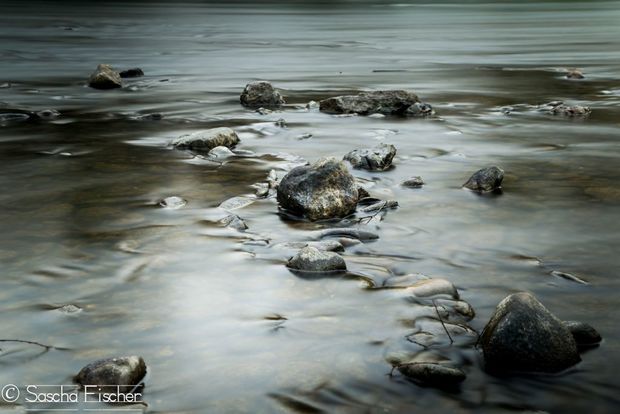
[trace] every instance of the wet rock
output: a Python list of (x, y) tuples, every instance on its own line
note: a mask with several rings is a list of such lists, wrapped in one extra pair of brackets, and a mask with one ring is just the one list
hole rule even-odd
[(503, 373), (515, 371), (522, 372), (541, 372), (552, 373), (561, 371), (575, 364), (580, 361), (576, 343), (568, 328), (556, 317), (552, 314), (532, 295), (526, 292), (521, 292), (510, 295), (500, 302), (490, 320), (485, 327), (480, 339), (487, 371), (498, 373)]
[(409, 179), (408, 179), (403, 182), (402, 183), (403, 186), (413, 188), (418, 188), (422, 187), (425, 183), (424, 182), (420, 176), (416, 176)]
[(285, 128), (287, 127), (287, 123), (286, 123), (285, 119), (281, 118), (274, 122), (274, 126), (275, 125), (281, 128)]
[(285, 101), (279, 92), (278, 93), (268, 81), (258, 81), (249, 83), (248, 83), (240, 96), (240, 101), (243, 106), (255, 109), (262, 107), (271, 109), (280, 107)]
[(326, 241), (297, 242), (290, 242), (279, 244), (274, 246), (275, 248), (280, 247), (291, 249), (302, 249), (305, 247), (313, 247), (319, 250), (325, 251), (344, 252), (344, 246), (339, 241), (333, 240), (328, 240)]
[(212, 158), (217, 158), (222, 159), (230, 157), (235, 155), (228, 147), (224, 146), (218, 146), (213, 148), (208, 152), (208, 156)]
[(288, 261), (288, 267), (292, 269), (308, 272), (325, 272), (346, 271), (346, 264), (343, 258), (339, 254), (328, 251), (323, 251), (313, 247), (309, 246), (302, 249), (293, 257)]
[(319, 109), (323, 112), (337, 114), (351, 114), (368, 115), (376, 113), (387, 115), (407, 115), (407, 110), (413, 105), (419, 102), (417, 95), (411, 92), (400, 90), (390, 90), (386, 91), (364, 92), (357, 95), (353, 95), (339, 96), (321, 100)]
[(411, 274), (399, 275), (390, 277), (383, 282), (383, 286), (388, 287), (401, 287), (405, 288), (424, 280), (429, 280), (428, 276), (418, 273), (416, 274)]
[(423, 298), (444, 295), (449, 296), (454, 299), (459, 299), (459, 295), (455, 286), (449, 281), (445, 279), (430, 279), (426, 280), (422, 280), (413, 285), (406, 288), (407, 292), (412, 294), (417, 297)]
[(233, 197), (222, 202), (218, 207), (228, 211), (233, 210), (240, 209), (248, 206), (254, 203), (256, 199), (248, 197), (239, 196), (237, 197)]
[(172, 197), (167, 197), (161, 200), (160, 200), (158, 204), (162, 207), (168, 209), (178, 209), (183, 207), (187, 204), (186, 200), (180, 197), (176, 196), (170, 196)]
[(375, 240), (379, 238), (378, 234), (367, 231), (351, 228), (334, 228), (330, 229), (326, 229), (321, 231), (318, 236), (319, 238), (336, 237), (352, 238), (357, 240), (364, 241)]
[(118, 88), (122, 87), (122, 81), (120, 75), (109, 65), (105, 64), (101, 64), (97, 66), (97, 69), (91, 74), (88, 85), (93, 88), (98, 89), (106, 90), (111, 89)]
[(399, 206), (398, 202), (393, 200), (386, 200), (384, 201), (379, 201), (359, 208), (358, 211), (364, 213), (375, 213), (383, 210), (394, 209)]
[(116, 386), (121, 386), (120, 391), (125, 392), (131, 391), (133, 387), (139, 384), (146, 374), (147, 369), (143, 358), (139, 356), (126, 356), (99, 360), (84, 367), (75, 377), (75, 381), (83, 386), (88, 385), (102, 387), (105, 391), (106, 385), (116, 390)]
[(144, 76), (144, 71), (140, 68), (132, 68), (130, 69), (124, 70), (119, 73), (120, 77), (123, 78), (132, 78)]
[(309, 110), (314, 109), (320, 108), (319, 107), (319, 103), (313, 100), (310, 100), (305, 106), (305, 108)]
[(78, 306), (71, 304), (67, 304), (56, 308), (56, 310), (62, 313), (67, 314), (74, 314), (78, 313), (82, 311), (82, 308)]
[(583, 74), (583, 72), (577, 69), (569, 69), (565, 75), (567, 79), (584, 79), (585, 77)]
[(281, 207), (295, 214), (307, 217), (311, 221), (344, 217), (352, 213), (355, 209), (358, 199), (357, 187), (354, 179), (346, 167), (344, 163), (333, 158), (324, 158), (309, 166), (300, 166), (293, 169), (280, 181), (277, 190), (277, 199)]
[(396, 153), (396, 149), (393, 145), (382, 143), (373, 148), (356, 149), (345, 155), (343, 159), (351, 164), (355, 168), (360, 169), (364, 169), (372, 171), (383, 171), (391, 167), (393, 159)]
[(539, 110), (549, 114), (556, 115), (560, 115), (568, 117), (587, 117), (591, 112), (591, 108), (577, 105), (567, 105), (560, 101), (554, 101), (539, 107)]
[(223, 146), (231, 148), (237, 145), (240, 141), (236, 132), (229, 128), (224, 127), (195, 132), (189, 135), (182, 136), (173, 141), (173, 146), (178, 149), (187, 149), (197, 151), (202, 151), (207, 152), (218, 146)]
[(416, 102), (408, 108), (405, 114), (406, 116), (419, 117), (432, 115), (434, 112), (432, 107), (429, 103)]
[(364, 198), (369, 198), (370, 196), (369, 192), (362, 187), (358, 187), (358, 196), (359, 200), (366, 199)]
[(407, 377), (421, 384), (436, 387), (452, 387), (458, 385), (466, 379), (466, 375), (461, 369), (446, 366), (441, 364), (429, 362), (415, 362), (397, 366), (398, 370)]
[(54, 119), (60, 116), (60, 112), (56, 110), (52, 109), (47, 109), (36, 112), (36, 114), (39, 118), (48, 120), (53, 119)]
[(447, 310), (449, 317), (455, 314), (467, 321), (472, 320), (475, 316), (475, 312), (471, 305), (465, 301), (459, 300), (453, 300), (443, 299), (439, 298), (435, 302), (438, 307), (440, 306)]
[(477, 192), (489, 192), (500, 189), (504, 176), (504, 171), (500, 168), (496, 166), (484, 168), (475, 172), (463, 186), (464, 187)]
[(563, 321), (564, 324), (570, 332), (578, 346), (583, 347), (588, 347), (593, 346), (601, 342), (602, 338), (600, 334), (590, 325), (586, 323), (582, 322), (572, 321)]
[(248, 229), (248, 227), (244, 220), (242, 219), (238, 216), (234, 214), (232, 214), (225, 217), (219, 221), (221, 224), (229, 228), (231, 228), (240, 231), (244, 231)]
[(549, 273), (553, 276), (561, 278), (585, 285), (588, 285), (589, 283), (583, 279), (577, 276), (570, 273), (554, 270)]

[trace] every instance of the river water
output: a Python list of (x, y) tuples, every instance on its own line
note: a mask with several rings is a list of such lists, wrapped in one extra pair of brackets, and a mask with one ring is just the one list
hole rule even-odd
[[(67, 384), (80, 368), (98, 357), (141, 354), (150, 368), (143, 395), (150, 412), (312, 413), (489, 412), (617, 412), (620, 406), (617, 368), (620, 364), (618, 252), (620, 248), (620, 1), (497, 2), (322, 2), (210, 3), (152, 2), (112, 3), (3, 1), (0, 23), (0, 253), (1, 338), (36, 341), (56, 348), (9, 342), (0, 344), (0, 384)], [(399, 375), (389, 376), (393, 358), (422, 351), (404, 338), (429, 316), (397, 290), (371, 289), (389, 278), (410, 273), (451, 280), (478, 314), (469, 324), (480, 332), (500, 299), (513, 292), (528, 290), (561, 319), (588, 321), (605, 337), (601, 346), (582, 355), (583, 362), (562, 375), (497, 378), (483, 372), (479, 353), (469, 345), (427, 350), (458, 363), (469, 375), (458, 391), (419, 387)], [(382, 142), (398, 147), (394, 168), (382, 173), (353, 172), (374, 197), (397, 200), (401, 206), (363, 224), (294, 222), (279, 213), (275, 199), (260, 200), (236, 212), (250, 227), (245, 233), (223, 228), (218, 204), (232, 196), (251, 195), (272, 168), (281, 174), (302, 158), (309, 161)], [(349, 276), (316, 279), (295, 276), (284, 265), (294, 250), (277, 247), (279, 243), (311, 239), (319, 228), (353, 226), (378, 233), (380, 239), (346, 248)], [(383, 89), (411, 89), (436, 109), (436, 116), (425, 119), (337, 117), (302, 108), (306, 102), (349, 92)], [(191, 131), (227, 125), (240, 133), (242, 155), (218, 164), (170, 146), (172, 139)], [(246, 82), (259, 79), (271, 80), (291, 105), (265, 116), (239, 106), (238, 97)], [(109, 63), (120, 69), (141, 66), (147, 76), (126, 82), (123, 90), (97, 91), (84, 85), (97, 63)], [(481, 196), (459, 188), (473, 171), (495, 163), (506, 171), (503, 195)], [(517, 105), (536, 105), (557, 99), (593, 108), (586, 120), (549, 116)], [(189, 203), (177, 210), (158, 208), (159, 199), (179, 195)], [(20, 110), (57, 110), (61, 115), (39, 118), (14, 115)], [(401, 181), (419, 174), (427, 184), (421, 189), (402, 188)], [(584, 80), (565, 80), (565, 68), (584, 69)], [(557, 276), (553, 271), (570, 273), (588, 282), (583, 284)], [(286, 129), (272, 125), (280, 117), (287, 121)]]

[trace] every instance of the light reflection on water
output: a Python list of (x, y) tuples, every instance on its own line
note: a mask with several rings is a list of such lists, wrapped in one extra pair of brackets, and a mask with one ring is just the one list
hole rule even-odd
[[(619, 2), (590, 2), (427, 4), (248, 5), (180, 4), (105, 4), (94, 10), (70, 1), (28, 11), (19, 2), (8, 3), (0, 26), (1, 48), (0, 89), (5, 108), (57, 109), (62, 115), (54, 120), (1, 122), (0, 248), (3, 337), (30, 339), (70, 349), (43, 353), (24, 345), (2, 347), (0, 383), (63, 383), (92, 359), (119, 354), (142, 354), (150, 367), (145, 396), (150, 410), (162, 412), (396, 412), (427, 409), (443, 412), (499, 412), (524, 410), (608, 412), (617, 406), (615, 365), (618, 348), (617, 319), (618, 181), (618, 98), (620, 53), (612, 40), (618, 38)], [(478, 314), (470, 325), (480, 331), (498, 301), (513, 291), (530, 290), (560, 318), (588, 321), (601, 332), (606, 341), (570, 373), (557, 377), (495, 378), (482, 373), (478, 354), (469, 347), (442, 348), (441, 354), (463, 365), (469, 377), (457, 394), (415, 386), (399, 377), (388, 377), (390, 357), (420, 351), (404, 340), (425, 312), (394, 290), (372, 289), (359, 277), (301, 279), (283, 266), (292, 250), (265, 247), (247, 240), (270, 240), (269, 246), (307, 238), (324, 225), (290, 221), (278, 214), (275, 200), (262, 200), (236, 212), (250, 227), (245, 234), (221, 228), (215, 207), (230, 197), (253, 193), (252, 184), (296, 161), (295, 154), (309, 160), (380, 142), (393, 143), (398, 149), (395, 169), (381, 173), (355, 172), (375, 197), (398, 200), (401, 206), (367, 227), (381, 239), (346, 249), (350, 272), (380, 283), (393, 274), (419, 273), (451, 280)], [(237, 96), (246, 82), (258, 78), (273, 80), (292, 105), (360, 89), (409, 88), (435, 106), (438, 117), (421, 120), (337, 118), (292, 106), (266, 117), (239, 107)], [(230, 125), (241, 134), (241, 149), (256, 153), (217, 165), (169, 148), (170, 140), (191, 130)], [(120, 91), (102, 92), (84, 88), (84, 79), (100, 61), (122, 68), (140, 66), (148, 75)], [(494, 163), (506, 169), (505, 193), (498, 197), (480, 197), (459, 188), (472, 171)], [(501, 107), (522, 104), (535, 105), (558, 99), (593, 107), (587, 120), (550, 118), (531, 111), (504, 116)], [(178, 211), (156, 208), (161, 197), (182, 196), (189, 204)], [(575, 66), (586, 70), (584, 81), (565, 81), (561, 70)], [(550, 275), (551, 269), (577, 274), (591, 284), (581, 285)], [(402, 188), (399, 182), (419, 174), (427, 184), (420, 190)], [(65, 314), (56, 307), (74, 304), (83, 311)], [(165, 115), (161, 122), (140, 118), (155, 111)], [(284, 117), (286, 130), (269, 124)]]

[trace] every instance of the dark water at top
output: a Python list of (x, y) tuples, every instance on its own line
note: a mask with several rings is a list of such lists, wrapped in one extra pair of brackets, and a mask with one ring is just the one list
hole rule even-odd
[[(480, 3), (285, 3), (260, 4), (28, 2), (3, 2), (0, 20), (0, 177), (0, 338), (33, 340), (65, 349), (47, 351), (27, 344), (2, 343), (0, 357), (0, 384), (65, 384), (87, 362), (112, 355), (141, 354), (150, 366), (144, 395), (150, 412), (316, 413), (485, 412), (616, 412), (619, 408), (617, 368), (620, 364), (618, 252), (620, 248), (620, 1)], [(390, 276), (417, 273), (451, 280), (478, 314), (470, 325), (480, 332), (498, 302), (510, 292), (530, 290), (561, 319), (591, 322), (605, 338), (600, 348), (585, 353), (580, 364), (563, 375), (498, 378), (483, 373), (479, 353), (470, 347), (446, 346), (425, 352), (404, 338), (434, 314), (408, 301), (400, 290), (369, 289)], [(348, 248), (344, 256), (354, 277), (306, 279), (291, 274), (283, 265), (294, 250), (272, 247), (282, 242), (309, 240), (317, 229), (334, 225), (293, 222), (279, 215), (275, 199), (261, 200), (236, 212), (250, 227), (245, 233), (224, 228), (216, 221), (226, 214), (215, 207), (230, 197), (251, 194), (272, 168), (282, 173), (301, 157), (310, 161), (383, 141), (398, 147), (394, 169), (381, 173), (354, 172), (375, 197), (398, 200), (401, 207), (360, 226), (379, 234), (379, 240)], [(437, 116), (427, 119), (335, 117), (294, 106), (340, 93), (388, 88), (411, 89), (436, 108)], [(465, 368), (469, 377), (455, 393), (417, 386), (399, 376), (388, 377), (393, 357), (447, 357)], [(232, 126), (243, 139), (239, 149), (254, 153), (219, 164), (170, 147), (171, 140), (185, 133), (215, 126)], [(238, 105), (238, 96), (246, 82), (266, 78), (280, 88), (291, 106), (263, 116)], [(126, 82), (124, 89), (104, 92), (85, 87), (87, 75), (102, 61), (118, 68), (142, 67), (147, 76)], [(459, 188), (474, 170), (494, 163), (506, 169), (503, 195), (483, 198)], [(588, 119), (553, 117), (526, 110), (506, 115), (500, 108), (520, 104), (538, 105), (556, 99), (593, 108)], [(157, 207), (157, 201), (172, 194), (189, 200), (184, 209), (168, 210)], [(59, 110), (59, 117), (22, 119), (17, 110)], [(419, 174), (427, 184), (419, 191), (401, 187), (399, 182)], [(586, 80), (564, 80), (564, 68), (583, 68)], [(552, 270), (574, 274), (590, 283), (585, 285), (551, 275)], [(78, 313), (57, 309), (69, 303), (82, 309)], [(272, 125), (280, 117), (288, 122), (286, 130)], [(161, 112), (161, 121), (144, 116)]]

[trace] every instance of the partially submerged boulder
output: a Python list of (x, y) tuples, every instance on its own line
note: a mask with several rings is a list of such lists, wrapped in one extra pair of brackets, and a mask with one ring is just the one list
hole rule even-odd
[(580, 361), (577, 345), (571, 333), (564, 323), (552, 314), (532, 295), (526, 292), (521, 292), (510, 295), (500, 302), (490, 320), (485, 327), (480, 339), (487, 371), (495, 373), (524, 372), (533, 372), (554, 373), (569, 368)]
[(583, 347), (589, 347), (594, 346), (598, 344), (602, 341), (602, 337), (595, 328), (588, 324), (583, 322), (573, 321), (564, 321), (564, 324), (570, 332), (578, 346)]
[(411, 92), (403, 90), (388, 90), (384, 91), (364, 92), (357, 95), (348, 95), (329, 98), (320, 101), (319, 109), (323, 112), (335, 114), (351, 114), (368, 115), (375, 114), (408, 116), (406, 115), (420, 115), (427, 114), (430, 107), (428, 104), (421, 104), (417, 95)]
[(567, 79), (584, 79), (585, 77), (582, 71), (578, 69), (575, 68), (567, 70), (566, 75), (565, 75)]
[(240, 102), (243, 106), (254, 109), (263, 108), (271, 109), (279, 107), (286, 102), (279, 92), (274, 89), (270, 82), (264, 81), (257, 81), (249, 83), (245, 86), (244, 90), (240, 96)]
[(356, 149), (346, 154), (343, 159), (351, 164), (355, 168), (360, 169), (364, 169), (372, 171), (383, 171), (391, 167), (393, 159), (396, 153), (396, 148), (394, 145), (381, 143), (373, 148)]
[(569, 117), (587, 117), (591, 113), (591, 109), (588, 107), (577, 105), (568, 105), (561, 101), (554, 101), (540, 106), (539, 110), (552, 115), (559, 115)]
[(124, 357), (111, 358), (99, 360), (85, 366), (75, 377), (75, 381), (82, 386), (94, 386), (101, 387), (103, 391), (108, 388), (115, 390), (118, 385), (121, 392), (127, 392), (131, 391), (139, 384), (146, 374), (147, 368), (143, 358), (139, 356), (126, 356)]
[(288, 261), (288, 267), (292, 269), (307, 272), (329, 272), (346, 271), (346, 264), (343, 258), (338, 254), (330, 251), (320, 250), (312, 246), (306, 246), (300, 250), (297, 254)]
[(90, 76), (88, 84), (92, 88), (105, 90), (117, 88), (122, 88), (122, 81), (119, 73), (114, 70), (110, 65), (104, 64), (99, 64), (94, 72)]
[(313, 221), (324, 219), (341, 218), (354, 212), (358, 199), (358, 192), (354, 177), (350, 173), (344, 163), (333, 158), (324, 158), (311, 165), (301, 166), (292, 169), (280, 182), (277, 189), (277, 199), (281, 207), (297, 215), (304, 216)]
[(123, 78), (132, 78), (144, 76), (144, 71), (140, 68), (132, 68), (130, 69), (124, 70), (119, 73), (120, 77)]
[(425, 184), (423, 180), (420, 176), (414, 176), (404, 181), (401, 185), (406, 187), (413, 188), (419, 188), (423, 186)]
[(473, 174), (463, 186), (464, 187), (477, 192), (490, 192), (500, 189), (504, 176), (504, 171), (500, 168), (496, 166), (492, 166), (478, 170)]
[(219, 127), (202, 131), (198, 131), (191, 134), (182, 136), (173, 141), (172, 145), (178, 149), (187, 149), (197, 151), (208, 152), (216, 147), (221, 146), (232, 148), (238, 144), (240, 140), (236, 132), (229, 128), (225, 127)]
[(466, 378), (466, 374), (461, 369), (448, 366), (433, 362), (414, 362), (400, 365), (399, 364), (398, 369), (402, 374), (420, 384), (435, 387), (453, 387), (463, 382)]

